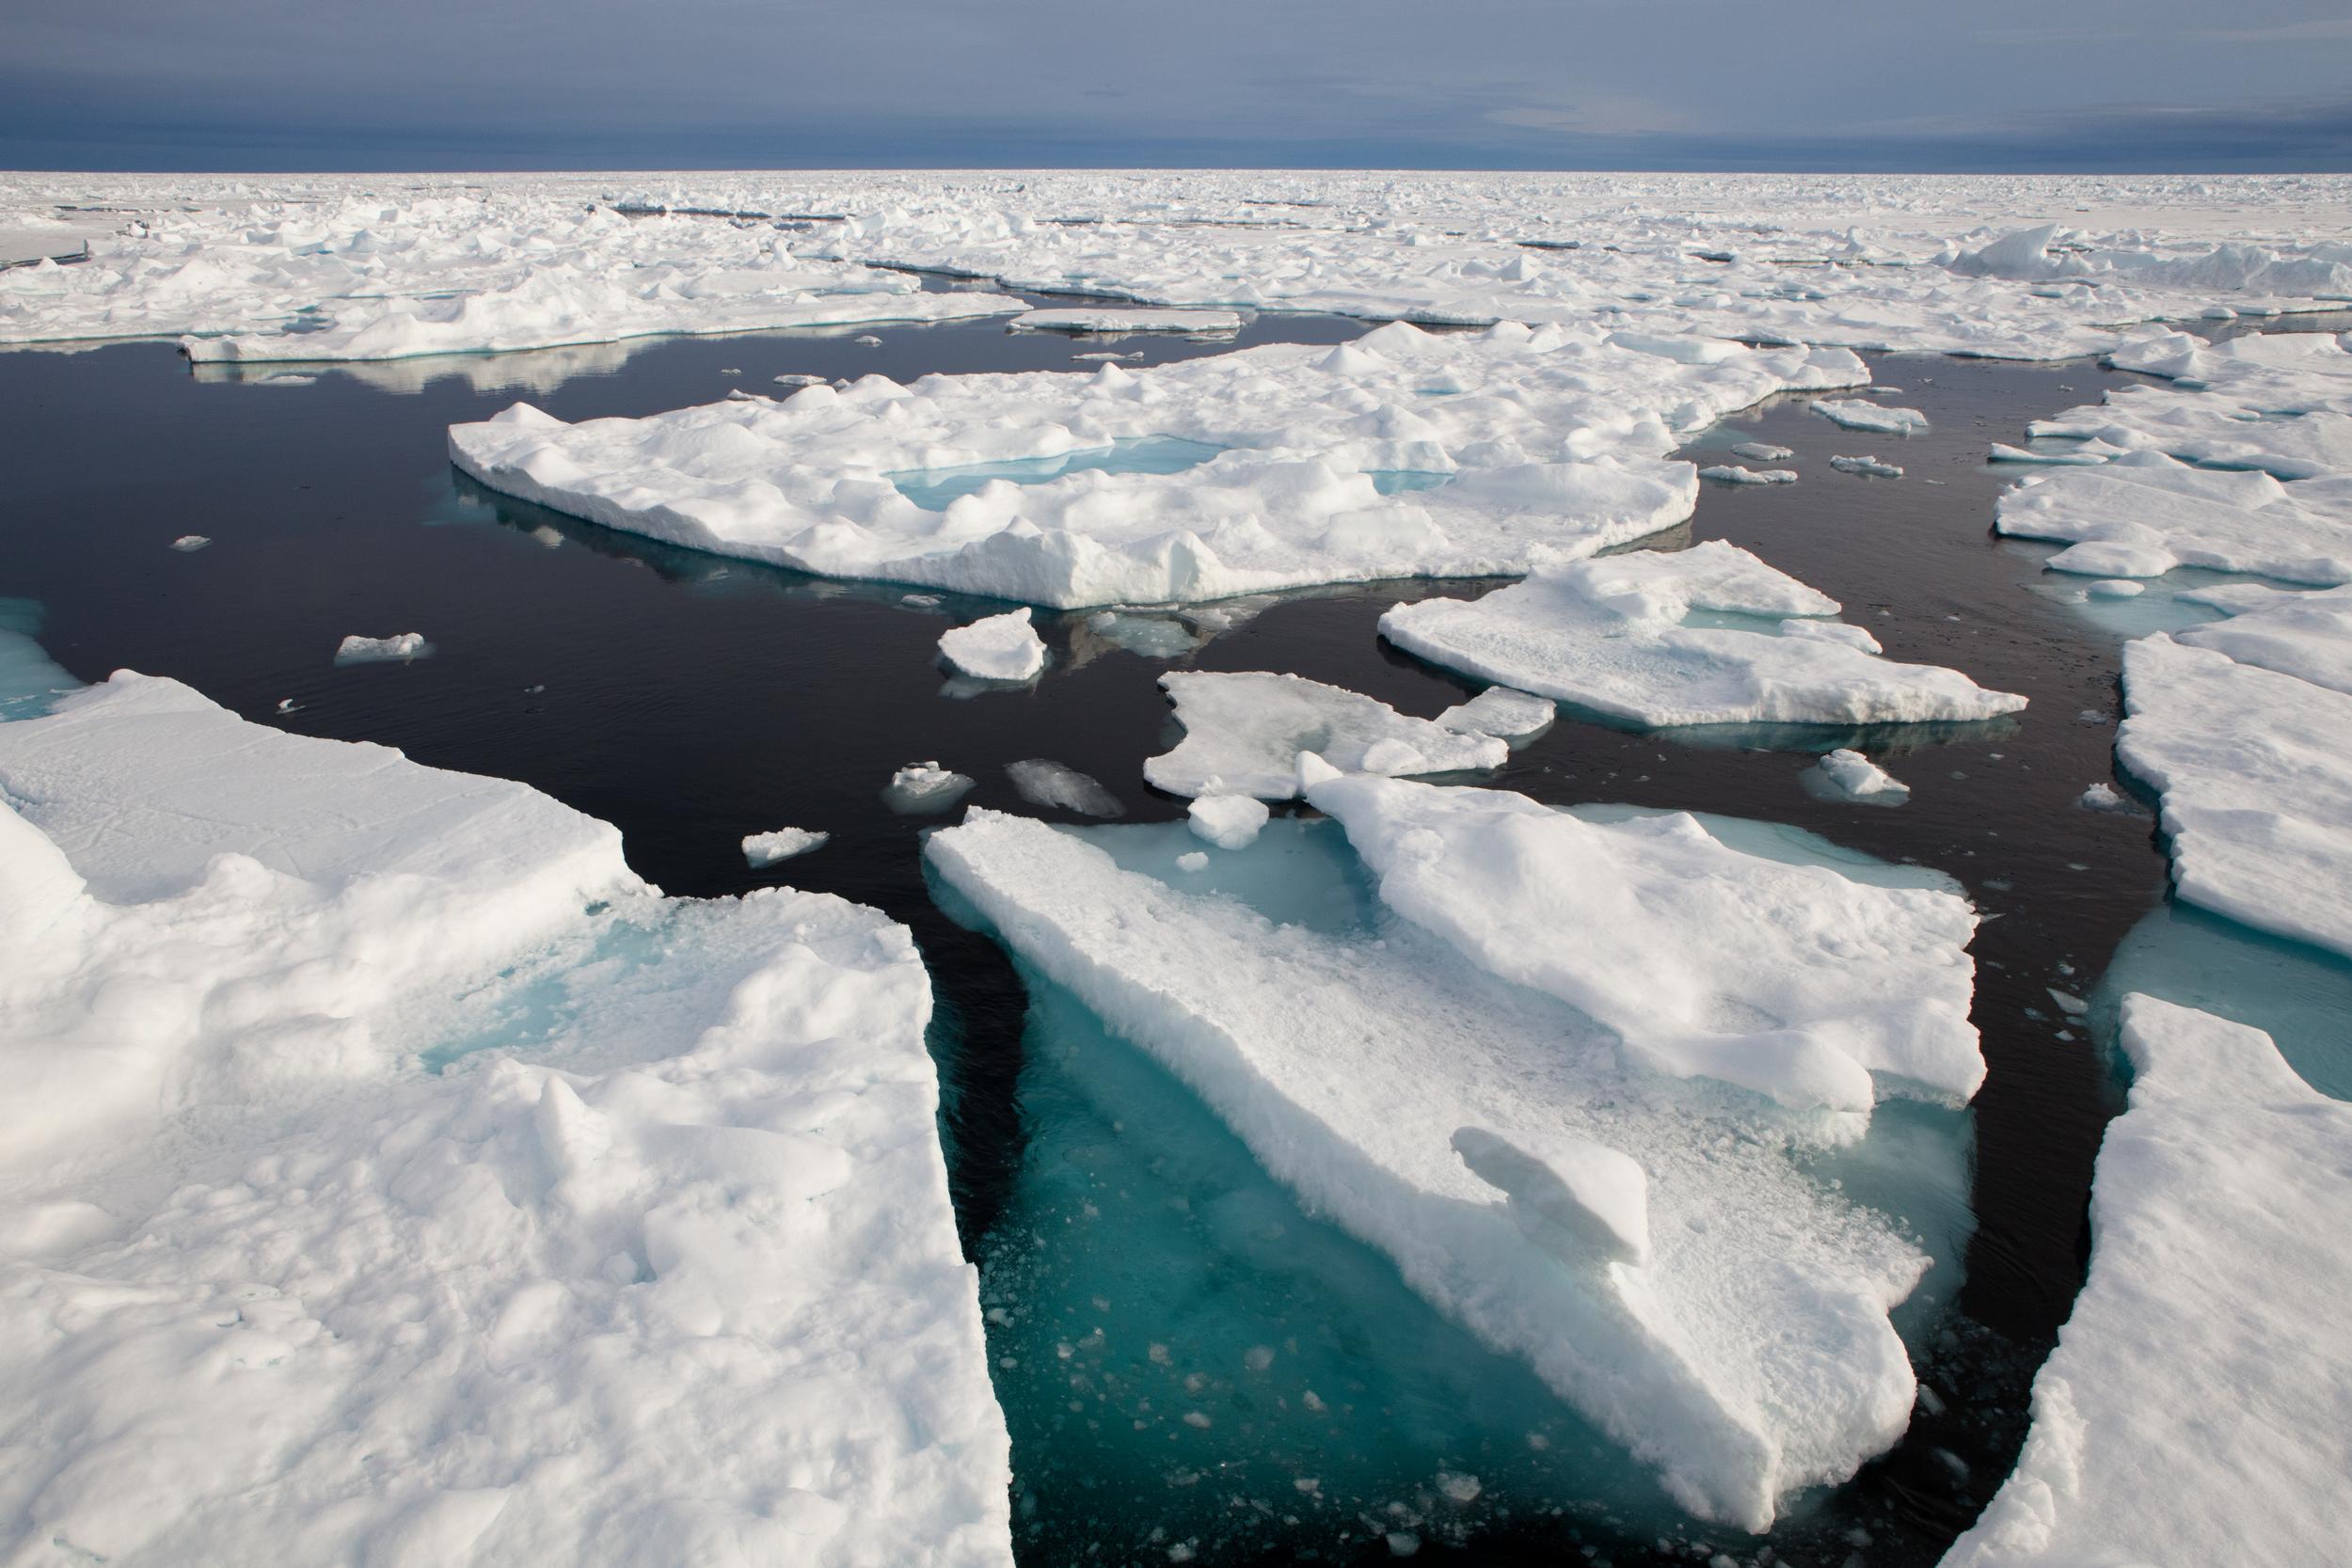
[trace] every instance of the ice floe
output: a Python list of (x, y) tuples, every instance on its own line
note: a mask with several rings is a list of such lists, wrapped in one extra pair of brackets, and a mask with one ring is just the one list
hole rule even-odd
[(1048, 651), (1031, 624), (1032, 610), (1025, 607), (946, 631), (938, 641), (943, 657), (959, 672), (979, 679), (1010, 682), (1028, 681), (1044, 668)]
[(1677, 553), (1637, 551), (1540, 569), (1524, 580), (1472, 601), (1434, 598), (1396, 606), (1381, 617), (1382, 636), (1425, 659), (1611, 717), (1651, 727), (1732, 723), (1835, 723), (1982, 720), (2019, 710), (2026, 699), (1979, 688), (1957, 671), (1885, 660), (1867, 630), (1835, 621), (1837, 603), (1726, 541), (1710, 541)]
[(1185, 734), (1175, 749), (1143, 763), (1144, 777), (1154, 786), (1184, 797), (1234, 793), (1268, 800), (1289, 800), (1299, 792), (1295, 759), (1301, 751), (1313, 751), (1349, 769), (1400, 776), (1488, 769), (1503, 765), (1510, 752), (1504, 739), (1401, 714), (1377, 699), (1288, 673), (1174, 672), (1160, 677)]
[(1864, 477), (1880, 478), (1901, 478), (1905, 472), (1899, 466), (1884, 463), (1873, 455), (1834, 455), (1830, 460), (1832, 467), (1839, 471)]
[(1557, 706), (1551, 700), (1497, 685), (1438, 714), (1435, 721), (1445, 728), (1522, 741), (1533, 738), (1550, 727), (1557, 718)]
[(1200, 333), (1233, 333), (1244, 324), (1237, 311), (1137, 307), (1087, 307), (1029, 309), (1015, 317), (1009, 325), (1018, 330), (1047, 330), (1092, 334), (1119, 334), (1151, 332)]
[(1817, 400), (1810, 404), (1813, 412), (1846, 429), (1906, 436), (1927, 429), (1929, 420), (1919, 410), (1886, 405), (1857, 400)]
[(2093, 577), (2151, 578), (2185, 565), (2252, 574), (2322, 586), (2352, 582), (2352, 475), (2287, 484), (2265, 472), (2196, 467), (2155, 451), (2134, 451), (2095, 467), (2066, 467), (2027, 481), (2003, 493), (1996, 505), (1996, 529), (2006, 535), (2055, 541), (2068, 546), (2046, 562), (2051, 569)]
[(1738, 485), (1768, 485), (1796, 483), (1801, 476), (1793, 469), (1751, 469), (1741, 465), (1719, 465), (1699, 469), (1699, 478)]
[(209, 537), (189, 532), (171, 541), (170, 548), (184, 552), (191, 552), (204, 548), (212, 543)]
[(0, 729), (0, 1326), (12, 1349), (0, 1365), (0, 1551), (13, 1559), (148, 1564), (254, 1561), (907, 1560), (1009, 1565), (1009, 1440), (989, 1384), (975, 1276), (960, 1252), (938, 1136), (927, 976), (907, 930), (841, 899), (771, 888), (738, 900), (667, 900), (628, 870), (618, 832), (518, 784), (422, 768), (386, 748), (294, 736), (242, 721), (178, 683), (125, 673)]
[(1909, 787), (1859, 752), (1840, 748), (1825, 753), (1816, 769), (1825, 792), (1851, 800), (1883, 804), (1899, 804), (1910, 795)]
[(1788, 461), (1795, 456), (1795, 450), (1771, 443), (1748, 441), (1735, 444), (1728, 449), (1733, 454), (1753, 460), (1771, 463)]
[(1944, 1560), (1944, 1568), (2034, 1568), (2059, 1563), (2321, 1562), (2340, 1557), (2352, 1517), (2342, 1478), (2352, 1471), (2352, 1353), (2342, 1327), (2352, 1266), (2340, 1241), (2352, 1225), (2352, 1183), (2344, 1156), (2352, 1144), (2352, 1108), (2303, 1083), (2263, 1032), (2147, 995), (2123, 1000), (2121, 1040), (2135, 1070), (2128, 1109), (2106, 1130), (2091, 1191), (2089, 1277), (2032, 1391), (2032, 1427), (2013, 1474)]
[(745, 836), (741, 841), (741, 848), (748, 864), (755, 868), (761, 868), (819, 848), (830, 840), (829, 832), (794, 828), (787, 828)]
[[(1685, 816), (1589, 824), (1499, 791), (1433, 787), (1318, 768), (1307, 762), (1310, 799), (1342, 820), (1391, 915), (1360, 931), (1277, 923), (1227, 895), (1187, 893), (1120, 864), (1085, 835), (981, 811), (928, 841), (930, 863), (1026, 963), (1072, 992), (1192, 1087), (1310, 1208), (1392, 1257), (1414, 1290), (1495, 1347), (1515, 1354), (1658, 1471), (1677, 1500), (1703, 1515), (1761, 1529), (1790, 1490), (1841, 1479), (1900, 1433), (1914, 1395), (1910, 1364), (1885, 1316), (1911, 1290), (1927, 1259), (1888, 1221), (1801, 1171), (1790, 1152), (1861, 1135), (1877, 1092), (1963, 1098), (1983, 1071), (1967, 1018), (1973, 915), (1959, 896), (1916, 885), (1894, 889), (1732, 850)], [(1700, 1075), (1720, 1069), (1759, 1085), (1757, 1094)]]
[(1188, 808), (1188, 824), (1192, 833), (1224, 849), (1240, 849), (1253, 843), (1270, 816), (1267, 805), (1251, 796), (1235, 794), (1211, 794), (1193, 799)]
[(374, 638), (356, 634), (343, 637), (336, 651), (335, 659), (340, 663), (404, 661), (425, 656), (432, 652), (432, 646), (421, 633), (409, 632), (384, 638)]
[(1436, 335), (1395, 323), (1335, 349), (1279, 344), (1139, 371), (930, 376), (906, 386), (870, 375), (842, 388), (808, 388), (781, 403), (726, 402), (641, 419), (564, 423), (527, 404), (450, 431), (452, 460), (484, 483), (618, 529), (829, 576), (902, 580), (1061, 607), (1181, 602), (1331, 581), (1518, 573), (1541, 551), (1584, 556), (1675, 525), (1696, 505), (1695, 468), (1668, 455), (1718, 418), (1782, 389), (1866, 384), (1867, 370), (1847, 350), (1756, 349), (1708, 340), (1630, 339), (1595, 327), (1502, 325), (1476, 335)]

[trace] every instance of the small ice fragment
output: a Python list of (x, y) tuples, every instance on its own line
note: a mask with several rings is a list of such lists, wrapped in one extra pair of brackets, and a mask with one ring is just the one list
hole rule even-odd
[(818, 375), (800, 373), (778, 374), (773, 379), (774, 384), (795, 388), (826, 384), (826, 378)]
[(1874, 456), (1840, 456), (1831, 457), (1831, 466), (1840, 471), (1867, 477), (1900, 478), (1904, 471), (1900, 467), (1881, 462)]
[(1760, 462), (1772, 463), (1783, 462), (1795, 456), (1794, 449), (1765, 442), (1752, 441), (1735, 444), (1728, 450), (1735, 455)]
[(1436, 1478), (1437, 1489), (1450, 1500), (1461, 1504), (1467, 1504), (1475, 1500), (1483, 1490), (1481, 1481), (1474, 1475), (1439, 1470)]
[(1849, 799), (1890, 798), (1887, 803), (1896, 803), (1910, 793), (1908, 787), (1863, 754), (1849, 749), (1836, 749), (1823, 756), (1818, 769), (1830, 788)]
[(1276, 1358), (1276, 1353), (1270, 1345), (1257, 1345), (1249, 1348), (1244, 1354), (1245, 1365), (1250, 1371), (1263, 1372), (1270, 1369)]
[(2085, 591), (2090, 597), (2110, 599), (2134, 597), (2145, 593), (2145, 583), (2123, 578), (2101, 578), (2086, 585)]
[(1812, 404), (1813, 411), (1843, 428), (1906, 436), (1928, 428), (1929, 422), (1925, 415), (1916, 409), (1888, 406), (1858, 401), (1822, 401)]
[(337, 662), (345, 663), (408, 660), (430, 654), (431, 646), (421, 633), (410, 632), (382, 639), (356, 635), (346, 636), (339, 645), (335, 657)]
[(786, 828), (771, 832), (745, 836), (741, 841), (742, 851), (749, 865), (755, 869), (818, 848), (828, 841), (830, 833), (795, 828)]
[(1064, 809), (1090, 816), (1107, 817), (1124, 815), (1122, 803), (1095, 779), (1051, 760), (1030, 759), (1009, 764), (1006, 770), (1022, 798), (1041, 807)]
[(1221, 848), (1232, 850), (1243, 848), (1254, 841), (1270, 816), (1267, 804), (1250, 796), (1232, 794), (1208, 794), (1194, 800), (1188, 809), (1189, 828), (1195, 835)]
[(1385, 1541), (1392, 1555), (1399, 1558), (1408, 1558), (1417, 1554), (1422, 1544), (1418, 1535), (1406, 1530), (1392, 1530), (1386, 1533)]
[(1210, 863), (1210, 860), (1206, 853), (1201, 851), (1188, 851), (1177, 857), (1176, 863), (1180, 869), (1189, 873), (1196, 873), (1205, 870)]
[(1757, 470), (1736, 465), (1709, 467), (1699, 470), (1699, 478), (1736, 485), (1772, 485), (1796, 483), (1800, 476), (1795, 470), (1783, 468)]
[(282, 714), (297, 711), (299, 706), (293, 698), (289, 697), (278, 700), (276, 708), (277, 712)]
[(907, 814), (926, 814), (945, 811), (977, 784), (973, 778), (942, 768), (934, 759), (908, 764), (897, 771), (883, 792), (884, 800), (893, 810)]
[(851, 341), (855, 343), (864, 346), (880, 346), (883, 340), (875, 334), (860, 334)]
[(721, 368), (718, 373), (724, 375), (739, 375), (744, 372), (739, 366), (735, 368)]
[(2088, 1011), (2089, 1003), (2078, 995), (2053, 988), (2045, 988), (2046, 992), (2060, 1011), (2069, 1017), (2080, 1017)]
[(2078, 799), (2077, 805), (2086, 810), (2115, 813), (2129, 813), (2133, 809), (2130, 800), (2106, 782), (2096, 782), (2087, 787)]
[(1031, 608), (1025, 607), (947, 630), (939, 640), (940, 652), (956, 670), (978, 679), (1015, 682), (1029, 680), (1044, 669), (1047, 650), (1031, 625)]
[(209, 537), (199, 534), (190, 533), (180, 536), (171, 543), (170, 547), (183, 552), (192, 552), (205, 547), (212, 542)]
[(937, 607), (944, 602), (940, 595), (916, 593), (908, 593), (900, 596), (900, 603), (916, 608), (926, 609)]
[(1078, 362), (1109, 362), (1140, 361), (1145, 356), (1143, 350), (1136, 350), (1125, 353), (1105, 351), (1073, 354), (1072, 359)]

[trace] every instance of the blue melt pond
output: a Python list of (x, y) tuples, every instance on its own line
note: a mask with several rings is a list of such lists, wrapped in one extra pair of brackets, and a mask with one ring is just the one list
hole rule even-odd
[[(1152, 436), (1119, 439), (1110, 445), (1047, 457), (893, 472), (889, 476), (896, 487), (917, 506), (930, 511), (944, 511), (954, 501), (1001, 479), (1018, 484), (1043, 483), (1074, 472), (1092, 470), (1109, 473), (1170, 474), (1193, 468), (1221, 454), (1228, 449), (1179, 437)], [(1382, 496), (1435, 487), (1453, 477), (1444, 471), (1382, 470), (1367, 474)]]

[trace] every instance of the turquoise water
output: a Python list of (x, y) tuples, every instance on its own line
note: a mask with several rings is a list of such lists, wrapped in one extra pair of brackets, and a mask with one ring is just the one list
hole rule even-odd
[(56, 697), (82, 685), (50, 658), (37, 641), (43, 616), (42, 605), (32, 599), (0, 597), (0, 721), (37, 717), (49, 711)]

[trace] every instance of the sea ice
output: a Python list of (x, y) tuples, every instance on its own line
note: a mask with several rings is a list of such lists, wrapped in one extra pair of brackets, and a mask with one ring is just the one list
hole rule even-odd
[(771, 832), (745, 836), (740, 843), (748, 865), (755, 868), (764, 867), (821, 847), (830, 838), (830, 833), (795, 828), (787, 828)]
[(886, 805), (902, 814), (934, 814), (949, 810), (960, 798), (977, 785), (974, 778), (941, 768), (935, 760), (913, 762), (898, 769), (882, 793)]
[(1243, 325), (1241, 314), (1233, 310), (1129, 307), (1089, 307), (1030, 309), (1013, 318), (1009, 325), (1019, 330), (1045, 330), (1094, 334), (1117, 334), (1149, 332), (1200, 333), (1232, 333)]
[[(1054, 607), (1184, 602), (1332, 581), (1517, 574), (1540, 553), (1586, 556), (1677, 524), (1696, 504), (1695, 468), (1668, 455), (1718, 418), (1784, 388), (1861, 385), (1868, 371), (1846, 350), (1754, 349), (1710, 340), (1629, 339), (1595, 327), (1501, 325), (1475, 335), (1436, 335), (1395, 323), (1335, 349), (1282, 343), (1143, 370), (929, 376), (905, 387), (875, 374), (840, 388), (808, 387), (782, 403), (726, 402), (641, 419), (564, 423), (526, 404), (450, 431), (452, 460), (485, 484), (618, 529), (824, 575), (950, 587)], [(1176, 464), (1076, 463), (1078, 453), (1181, 451)], [(988, 483), (1025, 465), (1044, 467), (1036, 483)], [(960, 473), (974, 482), (933, 496), (925, 483)]]
[(2129, 799), (2106, 781), (2097, 781), (2087, 786), (2077, 800), (2077, 804), (2084, 809), (2098, 812), (2122, 814), (2131, 812), (2133, 808)]
[(1491, 769), (1508, 760), (1508, 746), (1498, 736), (1452, 729), (1432, 721), (1407, 717), (1374, 698), (1288, 673), (1175, 672), (1160, 677), (1185, 734), (1174, 750), (1145, 761), (1143, 774), (1152, 785), (1183, 797), (1235, 793), (1268, 800), (1289, 800), (1298, 792), (1295, 759), (1301, 751), (1314, 751), (1347, 768), (1394, 776)]
[(421, 633), (410, 632), (381, 639), (357, 635), (346, 636), (338, 646), (334, 659), (340, 663), (350, 663), (408, 660), (429, 654), (433, 648)]
[(2289, 1068), (2265, 1033), (2142, 994), (2122, 1001), (2122, 1042), (2135, 1070), (2128, 1109), (2106, 1128), (2091, 1189), (2090, 1273), (2058, 1344), (2034, 1382), (2031, 1430), (2013, 1474), (1944, 1560), (1944, 1568), (2030, 1568), (2058, 1563), (2303, 1563), (2335, 1560), (2352, 1527), (2344, 1477), (2352, 1473), (2352, 1354), (2342, 1324), (2352, 1268), (2339, 1241), (2352, 1225), (2352, 1183), (2343, 1154), (2352, 1144), (2352, 1106), (2318, 1094)]
[(2052, 569), (2093, 577), (2149, 578), (2185, 566), (2264, 575), (2288, 581), (2328, 586), (2352, 582), (2352, 477), (2285, 483), (2264, 472), (2195, 468), (2158, 451), (2133, 451), (2096, 467), (2066, 468), (2031, 479), (2001, 495), (1995, 528), (2003, 534), (2060, 542), (2068, 545), (2046, 563)]
[(1030, 759), (1008, 764), (1007, 772), (1022, 798), (1040, 807), (1062, 809), (1089, 816), (1110, 817), (1123, 815), (1124, 806), (1112, 793), (1092, 777), (1048, 759)]
[(1639, 551), (1540, 569), (1525, 580), (1470, 602), (1438, 597), (1395, 606), (1379, 622), (1382, 634), (1402, 648), (1447, 667), (1649, 727), (1724, 723), (1836, 723), (1980, 720), (2019, 710), (2025, 698), (1980, 689), (1957, 671), (1884, 660), (1867, 630), (1832, 621), (1837, 603), (1726, 541), (1710, 541), (1677, 553)]
[(618, 832), (518, 784), (422, 768), (387, 748), (301, 737), (244, 721), (176, 682), (124, 673), (0, 731), (0, 1053), (9, 1089), (0, 1100), (0, 1554), (25, 1562), (462, 1561), (905, 1560), (1009, 1565), (1009, 1440), (989, 1384), (974, 1271), (961, 1259), (938, 1135), (927, 977), (906, 929), (837, 898), (771, 888), (738, 900), (668, 900), (628, 871)]
[(1830, 459), (1832, 467), (1839, 471), (1865, 477), (1888, 478), (1901, 478), (1904, 471), (1899, 466), (1884, 463), (1873, 456), (1837, 455)]
[[(1937, 1101), (1966, 1095), (1982, 1072), (1967, 1017), (1971, 913), (1957, 895), (1917, 888), (1901, 893), (1727, 849), (1685, 816), (1596, 827), (1505, 794), (1332, 774), (1309, 767), (1316, 803), (1341, 816), (1394, 916), (1345, 930), (1279, 923), (1213, 889), (1194, 895), (1120, 865), (1084, 835), (980, 811), (928, 841), (928, 861), (1024, 960), (1077, 996), (1199, 1093), (1304, 1204), (1393, 1258), (1412, 1288), (1497, 1348), (1526, 1358), (1546, 1382), (1657, 1467), (1678, 1501), (1702, 1514), (1760, 1530), (1787, 1491), (1841, 1479), (1900, 1433), (1914, 1395), (1909, 1362), (1884, 1314), (1911, 1290), (1927, 1259), (1885, 1220), (1802, 1171), (1788, 1154), (1863, 1132), (1876, 1068)], [(1858, 1101), (1851, 1110), (1797, 1110), (1712, 1079), (1651, 1069), (1721, 1054), (1720, 1064), (1799, 1101)], [(1605, 1010), (1613, 1029), (1561, 1001), (1565, 991)], [(1760, 928), (1776, 932), (1771, 953), (1738, 958)]]
[(204, 548), (212, 542), (209, 537), (199, 534), (189, 533), (181, 536), (172, 541), (170, 547), (176, 550), (190, 552)]
[(1909, 788), (1863, 753), (1848, 749), (1836, 749), (1825, 754), (1817, 768), (1826, 789), (1847, 799), (1873, 803), (1899, 804), (1909, 796)]
[(1189, 830), (1197, 836), (1229, 851), (1245, 847), (1254, 841), (1270, 817), (1267, 805), (1251, 796), (1235, 794), (1204, 794), (1193, 800), (1188, 808)]
[(1032, 610), (1026, 606), (944, 632), (938, 642), (943, 655), (957, 671), (978, 679), (1015, 682), (1030, 680), (1044, 668), (1048, 651), (1031, 625)]
[(1557, 718), (1557, 706), (1551, 700), (1496, 685), (1438, 715), (1435, 722), (1445, 728), (1520, 741), (1531, 739), (1550, 727)]
[(1796, 456), (1793, 449), (1771, 443), (1749, 441), (1735, 444), (1728, 449), (1733, 454), (1756, 461), (1771, 463), (1784, 462)]
[(2352, 585), (2328, 590), (2289, 592), (2255, 582), (2190, 590), (2180, 595), (2189, 602), (2222, 611), (2228, 618), (2174, 633), (2177, 641), (2219, 652), (2239, 663), (2274, 671), (2343, 693), (2352, 694)]
[(1743, 485), (1767, 485), (1795, 483), (1800, 477), (1796, 470), (1788, 469), (1776, 469), (1755, 470), (1740, 465), (1720, 465), (1699, 469), (1699, 478), (1728, 483)]
[(1858, 400), (1838, 401), (1821, 400), (1811, 403), (1812, 411), (1847, 429), (1906, 436), (1927, 429), (1929, 421), (1924, 414), (1915, 409), (1889, 406)]

